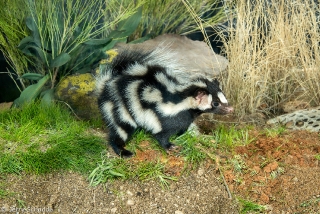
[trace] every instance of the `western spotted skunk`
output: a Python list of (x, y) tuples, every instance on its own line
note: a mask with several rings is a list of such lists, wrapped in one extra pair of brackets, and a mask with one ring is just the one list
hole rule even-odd
[(192, 75), (182, 71), (176, 63), (170, 58), (175, 57), (170, 53), (158, 49), (149, 52), (134, 50), (125, 50), (120, 52), (113, 60), (110, 66), (102, 73), (97, 78), (98, 105), (104, 120), (108, 126), (109, 130), (109, 142), (113, 149), (118, 155), (128, 157), (134, 154), (124, 148), (127, 141), (137, 129), (141, 128), (151, 133), (154, 137), (164, 149), (169, 150), (175, 146), (168, 141), (172, 135), (181, 134), (187, 130), (189, 126), (198, 115), (203, 112), (210, 112), (218, 114), (225, 114), (233, 112), (233, 108), (228, 106), (228, 103), (220, 88), (217, 80), (211, 80), (199, 74)]

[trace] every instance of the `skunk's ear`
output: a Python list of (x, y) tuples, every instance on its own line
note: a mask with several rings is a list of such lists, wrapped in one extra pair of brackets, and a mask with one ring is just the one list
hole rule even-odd
[(198, 89), (198, 91), (197, 89), (194, 96), (196, 100), (200, 100), (204, 97), (202, 96), (206, 96), (208, 93), (208, 92), (202, 89)]
[(207, 90), (199, 89), (196, 91), (195, 97), (197, 108), (198, 109), (203, 111), (209, 109), (213, 108), (212, 107), (211, 102), (212, 104), (212, 95), (208, 94)]

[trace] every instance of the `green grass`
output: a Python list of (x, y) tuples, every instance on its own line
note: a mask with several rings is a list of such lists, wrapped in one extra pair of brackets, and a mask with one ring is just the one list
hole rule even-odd
[(90, 123), (75, 120), (66, 109), (60, 106), (45, 107), (37, 103), (24, 106), (22, 109), (12, 109), (8, 111), (0, 112), (0, 173), (21, 173), (22, 171), (39, 174), (52, 172), (58, 170), (64, 170), (68, 169), (83, 173), (87, 173), (95, 167), (95, 163), (100, 159), (100, 153), (105, 149), (104, 140), (98, 137), (92, 135), (87, 132), (91, 127)]
[(130, 172), (129, 165), (124, 159), (120, 158), (111, 157), (107, 154), (101, 156), (101, 160), (97, 163), (97, 167), (91, 172), (88, 178), (91, 186), (96, 186), (109, 180), (113, 180), (119, 178), (124, 179), (128, 179), (130, 176)]
[(148, 141), (150, 143), (150, 147), (155, 150), (161, 151), (165, 153), (165, 152), (163, 149), (154, 138), (150, 134), (143, 130), (139, 130), (137, 131), (136, 131), (127, 145), (126, 148), (131, 151), (142, 150), (140, 143), (144, 141)]
[(263, 130), (263, 134), (264, 134), (268, 137), (276, 137), (282, 134), (286, 131), (285, 127), (279, 126), (278, 127), (268, 128), (267, 128)]
[(7, 191), (6, 188), (6, 184), (2, 182), (0, 184), (0, 199), (1, 199), (13, 196), (15, 193)]
[(308, 208), (306, 207), (317, 205), (320, 201), (320, 197), (316, 197), (305, 201), (300, 204), (300, 207), (303, 207)]
[(217, 147), (230, 151), (231, 151), (237, 146), (246, 145), (252, 142), (254, 139), (249, 136), (249, 131), (252, 127), (244, 127), (240, 129), (239, 129), (234, 126), (222, 126), (224, 125), (220, 126), (215, 130), (213, 132), (214, 139), (217, 143)]
[(173, 140), (174, 143), (182, 147), (181, 154), (183, 156), (187, 159), (188, 162), (194, 165), (197, 165), (213, 154), (219, 149), (232, 152), (235, 147), (241, 145), (247, 145), (254, 140), (249, 136), (249, 131), (250, 127), (239, 129), (232, 126), (230, 127), (224, 126), (220, 126), (213, 131), (211, 135), (195, 135), (191, 132), (187, 132), (182, 135), (175, 138)]
[(165, 170), (165, 165), (162, 163), (158, 161), (154, 161), (152, 162), (143, 162), (140, 164), (139, 164), (137, 168), (134, 172), (134, 176), (138, 177), (139, 179), (143, 181), (154, 180), (158, 181), (162, 188), (169, 188), (169, 181), (176, 181), (179, 179), (178, 178), (174, 176), (170, 176), (166, 175)]
[(196, 166), (200, 164), (207, 156), (205, 152), (204, 153), (204, 148), (207, 147), (209, 139), (201, 136), (196, 136), (191, 133), (193, 132), (186, 132), (180, 136), (176, 137), (173, 141), (175, 144), (181, 146), (181, 155), (184, 156), (188, 163), (189, 163), (194, 166)]
[(260, 205), (250, 201), (239, 198), (238, 199), (241, 205), (241, 209), (240, 213), (242, 214), (251, 213), (260, 213), (266, 210), (265, 206)]

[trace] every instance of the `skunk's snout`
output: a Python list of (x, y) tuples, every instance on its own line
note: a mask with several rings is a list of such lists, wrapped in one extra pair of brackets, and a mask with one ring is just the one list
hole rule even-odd
[(232, 113), (233, 113), (234, 109), (232, 106), (227, 106), (226, 105), (225, 110), (227, 114)]
[(213, 101), (212, 104), (213, 109), (215, 109), (214, 111), (218, 114), (229, 114), (234, 112), (234, 108), (225, 103), (221, 103), (216, 101)]

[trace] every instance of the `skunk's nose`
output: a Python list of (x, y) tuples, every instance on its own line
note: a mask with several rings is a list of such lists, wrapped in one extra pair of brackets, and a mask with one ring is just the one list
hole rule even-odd
[(225, 107), (226, 112), (228, 113), (232, 113), (234, 110), (235, 109), (231, 106), (226, 106), (228, 107)]

